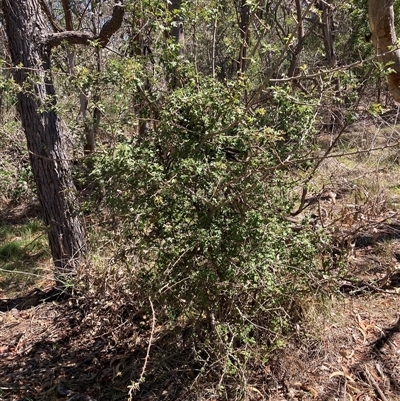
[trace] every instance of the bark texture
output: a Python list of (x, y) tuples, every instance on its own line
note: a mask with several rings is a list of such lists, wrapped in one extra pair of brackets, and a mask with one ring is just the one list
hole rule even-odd
[(325, 51), (327, 60), (328, 67), (335, 67), (337, 63), (336, 55), (334, 49), (334, 42), (335, 38), (334, 31), (334, 24), (332, 10), (331, 6), (327, 2), (323, 1), (316, 2), (318, 7), (322, 12), (322, 30), (324, 42)]
[(101, 46), (106, 47), (112, 35), (119, 30), (123, 21), (124, 13), (124, 7), (122, 2), (117, 2), (114, 6), (112, 16), (103, 26), (98, 37), (100, 41)]
[(45, 222), (48, 226), (48, 234), (50, 247), (57, 273), (60, 279), (60, 273), (69, 272), (85, 261), (85, 254), (87, 250), (84, 227), (77, 214), (76, 192), (71, 175), (71, 167), (68, 159), (65, 145), (64, 134), (61, 122), (55, 111), (56, 101), (55, 93), (49, 70), (50, 64), (50, 52), (46, 42), (47, 25), (37, 0), (2, 0), (2, 6), (11, 56), (14, 67), (14, 80), (23, 88), (18, 94), (18, 101), (17, 106), (25, 133), (33, 173), (37, 188), (38, 196), (43, 209)]
[(240, 42), (241, 46), (239, 54), (239, 57), (237, 65), (237, 72), (240, 74), (244, 73), (246, 69), (246, 64), (247, 50), (249, 46), (250, 34), (249, 28), (250, 16), (250, 7), (246, 0), (241, 0), (240, 3), (238, 13), (240, 37)]
[(171, 27), (171, 35), (174, 39), (176, 43), (180, 45), (181, 49), (181, 54), (184, 53), (184, 22), (180, 16), (179, 15), (179, 11), (181, 7), (181, 0), (172, 0), (168, 3), (169, 11), (176, 13), (174, 17), (172, 29)]
[(393, 72), (389, 73), (387, 78), (388, 82), (388, 88), (396, 102), (400, 104), (400, 50), (397, 49), (397, 41), (394, 22), (394, 13), (393, 6), (394, 0), (369, 0), (369, 18), (372, 38), (379, 61), (384, 65), (387, 65)]

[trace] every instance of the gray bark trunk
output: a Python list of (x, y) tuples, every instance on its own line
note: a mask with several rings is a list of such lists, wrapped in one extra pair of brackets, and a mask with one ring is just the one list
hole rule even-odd
[[(182, 19), (178, 14), (174, 18), (173, 25), (171, 29), (171, 33), (172, 37), (174, 37), (176, 43), (180, 45), (181, 47), (181, 53), (184, 53), (184, 23)], [(169, 10), (173, 12), (177, 12), (181, 7), (181, 0), (172, 0), (169, 4)]]
[(245, 0), (241, 0), (239, 7), (239, 20), (240, 42), (241, 47), (240, 49), (238, 62), (237, 67), (237, 72), (240, 74), (244, 73), (246, 69), (246, 62), (247, 50), (249, 46), (250, 34), (249, 29), (250, 11), (250, 7)]
[(64, 134), (60, 119), (55, 112), (56, 104), (55, 90), (50, 74), (50, 50), (45, 44), (47, 27), (37, 0), (2, 0), (2, 6), (11, 56), (13, 64), (19, 67), (14, 69), (14, 80), (23, 88), (18, 95), (17, 105), (26, 137), (30, 160), (40, 202), (43, 210), (45, 222), (48, 226), (49, 243), (58, 279), (62, 280), (60, 274), (71, 271), (84, 262), (87, 248), (84, 227), (77, 213), (76, 191), (72, 178), (64, 140)]
[(332, 10), (330, 5), (324, 1), (321, 1), (317, 4), (322, 11), (322, 30), (324, 42), (325, 51), (327, 60), (327, 65), (330, 67), (335, 67), (337, 63), (336, 55), (334, 49), (334, 34), (333, 32), (334, 28), (334, 24), (333, 19)]
[(288, 77), (292, 77), (298, 74), (298, 68), (300, 53), (303, 47), (304, 41), (304, 29), (302, 11), (302, 7), (301, 0), (295, 0), (296, 8), (296, 13), (298, 26), (297, 31), (297, 44), (292, 53), (292, 59), (288, 71)]

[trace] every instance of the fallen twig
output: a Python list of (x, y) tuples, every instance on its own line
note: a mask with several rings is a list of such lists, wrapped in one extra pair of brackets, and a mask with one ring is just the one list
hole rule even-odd
[(370, 385), (372, 385), (378, 395), (382, 401), (389, 401), (371, 374), (365, 366), (365, 374), (368, 381)]
[(142, 370), (138, 381), (134, 383), (131, 384), (129, 391), (129, 396), (128, 401), (132, 401), (132, 397), (135, 391), (137, 391), (140, 385), (144, 380), (144, 376), (146, 371), (146, 369), (150, 354), (150, 351), (154, 335), (155, 329), (155, 321), (156, 323), (154, 307), (150, 297), (149, 296), (149, 300), (152, 311), (152, 327), (146, 355)]

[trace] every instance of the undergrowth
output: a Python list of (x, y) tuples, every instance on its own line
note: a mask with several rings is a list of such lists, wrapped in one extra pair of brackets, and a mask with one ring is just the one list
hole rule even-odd
[[(107, 221), (110, 242), (118, 238), (118, 251), (114, 258), (112, 271), (120, 276), (119, 297), (135, 299), (136, 307), (148, 316), (154, 315), (158, 324), (189, 333), (187, 341), (194, 353), (197, 381), (202, 382), (210, 375), (217, 377), (219, 395), (224, 399), (241, 398), (245, 392), (249, 365), (265, 364), (271, 351), (284, 345), (286, 336), (293, 331), (294, 324), (302, 318), (308, 300), (322, 296), (330, 281), (327, 276), (331, 260), (319, 257), (326, 252), (326, 234), (306, 222), (295, 228), (287, 218), (299, 200), (294, 189), (298, 182), (292, 172), (277, 168), (283, 158), (301, 156), (307, 142), (311, 140), (313, 108), (300, 103), (284, 102), (284, 92), (271, 90), (269, 109), (260, 108), (255, 111), (255, 118), (249, 115), (242, 103), (240, 82), (224, 84), (206, 79), (177, 89), (168, 96), (159, 112), (159, 124), (144, 138), (134, 137), (116, 147), (112, 155), (99, 155), (93, 159), (92, 185), (98, 189), (93, 206), (108, 211), (112, 218)], [(137, 389), (146, 376), (145, 372), (132, 387)], [(278, 109), (280, 117), (270, 124)]]
[(25, 223), (10, 225), (4, 225), (0, 226), (0, 289), (9, 292), (14, 291), (19, 293), (44, 280), (46, 276), (46, 270), (48, 269), (49, 255), (47, 240), (47, 236), (42, 222), (38, 220), (30, 220)]

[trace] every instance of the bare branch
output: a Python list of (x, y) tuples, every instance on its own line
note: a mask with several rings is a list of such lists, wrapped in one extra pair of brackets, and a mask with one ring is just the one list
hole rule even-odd
[(40, 5), (50, 24), (55, 32), (61, 32), (63, 29), (56, 23), (54, 19), (51, 11), (46, 1), (47, 0), (40, 0)]
[(53, 47), (58, 46), (64, 42), (71, 44), (78, 44), (87, 45), (91, 41), (97, 39), (93, 35), (87, 32), (73, 31), (66, 31), (62, 32), (55, 33), (48, 35), (46, 43), (49, 47)]
[(121, 3), (116, 3), (113, 9), (113, 13), (111, 19), (104, 24), (98, 36), (95, 36), (87, 32), (75, 31), (68, 31), (52, 33), (47, 36), (46, 44), (51, 48), (66, 42), (70, 44), (78, 44), (87, 45), (91, 41), (99, 40), (101, 47), (106, 47), (111, 37), (121, 26), (123, 19), (125, 9)]

